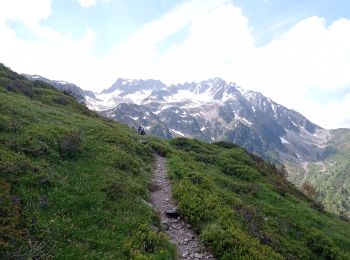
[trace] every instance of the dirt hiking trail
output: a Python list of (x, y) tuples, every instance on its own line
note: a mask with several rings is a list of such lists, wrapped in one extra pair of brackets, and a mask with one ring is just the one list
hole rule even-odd
[(200, 244), (198, 236), (184, 220), (180, 218), (176, 205), (173, 200), (172, 197), (170, 182), (167, 177), (166, 163), (166, 159), (157, 155), (156, 158), (156, 165), (152, 181), (153, 190), (151, 193), (151, 202), (153, 206), (159, 213), (162, 225), (170, 237), (172, 242), (176, 244), (178, 251), (178, 258), (187, 260), (198, 259), (215, 259), (211, 253), (205, 250), (205, 248)]

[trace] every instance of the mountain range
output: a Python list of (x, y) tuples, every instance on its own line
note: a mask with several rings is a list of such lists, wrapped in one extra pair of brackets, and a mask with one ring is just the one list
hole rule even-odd
[[(203, 259), (202, 247), (217, 259), (350, 259), (349, 222), (324, 210), (312, 197), (312, 188), (304, 194), (288, 181), (284, 170), (232, 143), (223, 141), (209, 143), (190, 138), (161, 138), (149, 135), (141, 135), (126, 125), (101, 116), (77, 101), (76, 96), (67, 89), (60, 92), (51, 85), (42, 81), (30, 81), (0, 63), (0, 259)], [(183, 230), (180, 226), (186, 226), (199, 235), (201, 247), (193, 246), (193, 237), (180, 234), (173, 239), (168, 236), (174, 229)], [(154, 201), (161, 203), (170, 219), (160, 217), (162, 211), (152, 206)], [(154, 179), (160, 171), (169, 177), (170, 182)], [(197, 253), (179, 254), (179, 247), (186, 249), (190, 247)], [(167, 190), (164, 196), (149, 196), (158, 190)], [(345, 146), (346, 135), (343, 139), (337, 139), (337, 146)], [(161, 162), (155, 158), (155, 154), (163, 158)], [(159, 183), (167, 184), (165, 189), (161, 188)], [(172, 199), (177, 208), (168, 203)]]
[(193, 82), (168, 86), (158, 80), (143, 80), (119, 79), (110, 87), (98, 93), (83, 90), (75, 85), (62, 81), (54, 81), (35, 75), (24, 75), (31, 80), (41, 80), (51, 84), (60, 90), (68, 91), (93, 110), (104, 116), (123, 123), (135, 128), (141, 125), (145, 128), (148, 134), (166, 138), (179, 137), (187, 137), (197, 139), (211, 143), (224, 140), (239, 145), (256, 154), (276, 163), (282, 163), (286, 166), (289, 173), (289, 179), (300, 188), (306, 183), (315, 187), (317, 191), (317, 200), (323, 202), (327, 210), (350, 217), (350, 159), (350, 130), (346, 129), (336, 130), (325, 129), (313, 123), (301, 114), (285, 107), (258, 92), (243, 89), (232, 82), (227, 82), (219, 78), (214, 78), (199, 82)]

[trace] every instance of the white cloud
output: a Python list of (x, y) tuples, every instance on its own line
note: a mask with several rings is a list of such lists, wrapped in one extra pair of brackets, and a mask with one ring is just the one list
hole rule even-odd
[[(207, 1), (193, 0), (195, 1), (190, 1), (180, 6), (171, 12), (166, 14), (158, 20), (147, 24), (131, 35), (126, 41), (121, 44), (116, 46), (115, 50), (109, 56), (107, 69), (113, 69), (114, 73), (109, 74), (114, 76), (117, 74), (124, 77), (135, 78), (158, 78), (169, 82), (169, 78), (164, 74), (160, 73), (160, 69), (166, 65), (160, 61), (165, 54), (159, 52), (158, 47), (160, 43), (190, 24), (195, 20), (201, 17), (212, 9), (227, 2), (229, 0), (215, 0)], [(182, 65), (176, 61), (172, 63)], [(167, 75), (171, 72), (169, 71)]]
[(155, 71), (161, 71), (161, 75), (168, 81), (174, 82), (179, 81), (204, 80), (209, 77), (219, 76), (232, 80), (240, 71), (242, 66), (248, 66), (252, 55), (254, 54), (254, 41), (251, 34), (247, 18), (243, 16), (240, 9), (230, 5), (222, 5), (212, 10), (201, 14), (193, 19), (190, 30), (191, 34), (182, 44), (175, 45), (171, 48), (159, 59), (159, 64)]
[(51, 0), (36, 0), (32, 1), (22, 0), (0, 0), (0, 24), (4, 24), (7, 21), (11, 21), (20, 20), (24, 24), (30, 28), (32, 28), (38, 25), (39, 21), (47, 17), (51, 14)]
[[(350, 126), (350, 117), (346, 111), (350, 111), (350, 34), (350, 20), (341, 19), (329, 25), (322, 18), (313, 17), (303, 20), (264, 46), (256, 47), (248, 19), (239, 8), (225, 0), (207, 1), (192, 0), (186, 2), (159, 19), (145, 25), (128, 37), (123, 43), (119, 44), (105, 57), (96, 57), (91, 50), (95, 43), (95, 33), (88, 29), (83, 37), (77, 39), (68, 34), (59, 33), (50, 28), (40, 25), (40, 21), (51, 14), (51, 0), (24, 1), (16, 0), (0, 1), (0, 60), (20, 73), (35, 73), (54, 79), (61, 79), (75, 83), (84, 88), (99, 90), (112, 84), (117, 77), (142, 78), (157, 78), (169, 83), (198, 80), (218, 76), (230, 81), (234, 81), (243, 87), (259, 91), (280, 103), (301, 112), (313, 121), (325, 127)], [(20, 20), (36, 36), (37, 40), (23, 40), (5, 23), (10, 20)], [(325, 93), (335, 91), (349, 94), (339, 101), (330, 100), (322, 102), (316, 99), (310, 99), (310, 89)], [(170, 37), (184, 28), (188, 28), (189, 34), (182, 41), (174, 44), (164, 51), (160, 51), (159, 46)], [(90, 6), (101, 0), (80, 1), (82, 6)]]
[[(88, 29), (82, 37), (77, 39), (68, 34), (62, 34), (48, 27), (40, 25), (40, 21), (50, 15), (51, 11), (51, 0), (24, 1), (16, 0), (0, 1), (0, 39), (0, 52), (1, 62), (15, 70), (21, 73), (39, 74), (54, 79), (62, 79), (76, 83), (84, 82), (85, 75), (94, 75), (96, 68), (101, 67), (100, 60), (93, 55), (91, 50), (95, 41), (95, 35), (93, 31)], [(7, 23), (9, 21), (19, 21), (35, 36), (30, 40), (25, 40), (18, 36), (15, 31), (10, 28)], [(84, 87), (91, 87), (98, 84), (98, 78), (89, 78), (89, 84), (84, 84)]]
[(154, 30), (166, 35), (164, 31), (158, 30), (159, 22), (165, 29), (167, 24), (162, 20), (157, 21), (136, 35), (135, 45), (127, 43), (122, 50), (123, 55), (116, 55), (123, 58), (118, 61), (120, 74), (133, 78), (159, 78), (167, 83), (172, 82), (200, 80), (215, 76), (220, 76), (227, 80), (234, 81), (243, 87), (259, 91), (286, 106), (302, 113), (315, 122), (325, 127), (343, 127), (350, 117), (345, 111), (348, 106), (348, 98), (340, 101), (329, 100), (323, 103), (319, 100), (311, 99), (308, 95), (310, 89), (327, 92), (350, 89), (350, 24), (350, 20), (340, 19), (327, 26), (325, 21), (318, 17), (311, 17), (299, 22), (289, 30), (262, 47), (256, 47), (248, 19), (244, 16), (239, 8), (231, 4), (223, 4), (206, 10), (202, 10), (190, 19), (190, 35), (181, 43), (176, 44), (163, 53), (158, 53), (157, 44), (161, 43), (162, 38), (154, 39), (153, 34), (147, 32)]
[[(350, 94), (350, 58), (350, 20), (341, 19), (333, 23), (327, 27), (323, 19), (316, 17), (311, 17), (300, 22), (288, 31), (262, 48), (256, 49), (258, 55), (254, 58), (251, 70), (253, 77), (240, 79), (243, 86), (256, 89), (285, 105), (295, 109), (301, 112), (309, 118), (322, 126), (329, 127), (334, 127), (343, 126), (343, 121), (350, 116), (343, 112), (337, 110), (346, 106), (346, 100), (335, 102), (329, 101), (324, 103), (316, 100), (311, 100), (308, 94), (311, 89), (324, 93), (329, 93), (348, 90)], [(334, 113), (333, 117), (329, 112)], [(341, 114), (343, 118), (339, 118)]]
[[(78, 0), (79, 4), (83, 7), (89, 7), (97, 4), (98, 0)], [(100, 0), (103, 2), (109, 2), (109, 0)]]

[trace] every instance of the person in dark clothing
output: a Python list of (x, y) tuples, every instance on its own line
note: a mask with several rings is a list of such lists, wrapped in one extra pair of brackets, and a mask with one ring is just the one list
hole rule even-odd
[(141, 126), (139, 126), (138, 131), (139, 134), (144, 135), (146, 134), (145, 129)]

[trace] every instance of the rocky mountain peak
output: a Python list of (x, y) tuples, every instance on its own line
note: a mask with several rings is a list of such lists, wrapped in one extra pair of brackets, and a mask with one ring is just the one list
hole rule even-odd
[[(281, 105), (266, 97), (261, 93), (243, 89), (232, 82), (228, 83), (224, 80), (219, 78), (213, 78), (199, 82), (190, 82), (168, 86), (158, 80), (138, 80), (119, 78), (111, 87), (93, 95), (88, 92), (81, 92), (88, 107), (108, 117), (132, 126), (144, 125), (148, 133), (164, 137), (171, 137), (182, 136), (201, 139), (210, 142), (224, 140), (232, 142), (242, 146), (253, 152), (270, 159), (281, 158), (285, 160), (300, 162), (304, 160), (316, 160), (322, 156), (325, 142), (329, 135), (328, 131), (312, 123), (302, 115)], [(62, 90), (71, 84), (65, 82), (53, 81), (53, 85)], [(32, 76), (32, 80), (39, 79), (39, 76)]]
[(158, 90), (166, 87), (166, 85), (159, 80), (148, 79), (146, 80), (138, 80), (130, 79), (118, 78), (114, 84), (109, 88), (108, 89), (104, 89), (100, 94), (110, 94), (116, 91), (130, 93), (143, 90)]

